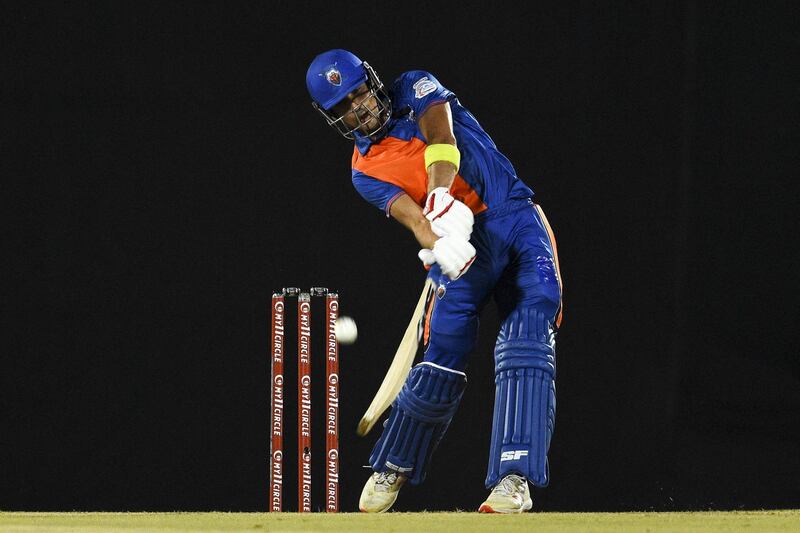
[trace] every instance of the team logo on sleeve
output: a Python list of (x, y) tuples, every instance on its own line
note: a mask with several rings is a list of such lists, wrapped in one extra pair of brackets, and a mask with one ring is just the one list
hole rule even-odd
[(325, 77), (327, 81), (333, 85), (337, 86), (341, 86), (341, 75), (339, 71), (334, 67), (329, 68), (325, 73)]
[(424, 77), (419, 80), (412, 86), (415, 91), (415, 98), (420, 99), (436, 90), (436, 84), (430, 80), (426, 77)]

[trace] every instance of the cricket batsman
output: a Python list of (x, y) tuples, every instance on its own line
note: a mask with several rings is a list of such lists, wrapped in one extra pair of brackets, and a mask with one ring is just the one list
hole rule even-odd
[(534, 192), (517, 176), (511, 163), (500, 151), (469, 110), (429, 72), (414, 69), (401, 74), (387, 90), (371, 66), (347, 50), (333, 49), (315, 56), (307, 71), (306, 82), (313, 106), (335, 130), (355, 144), (352, 156), (352, 183), (363, 198), (410, 230), (421, 247), (418, 255), (436, 289), (424, 316), (423, 361), (412, 368), (369, 458), (373, 471), (362, 491), (358, 507), (364, 512), (384, 512), (392, 507), (404, 482), (417, 485), (423, 482), (433, 453), (457, 410), (466, 385), (467, 358), (476, 340), (479, 314), (488, 297), (494, 297), (502, 320), (494, 351), (495, 373), (494, 411), (486, 487), (491, 492), (477, 510), (489, 513), (520, 513), (533, 507), (528, 483), (541, 488), (549, 484), (548, 452), (555, 420), (555, 335), (561, 321), (561, 280), (554, 236), (541, 207), (533, 201)]

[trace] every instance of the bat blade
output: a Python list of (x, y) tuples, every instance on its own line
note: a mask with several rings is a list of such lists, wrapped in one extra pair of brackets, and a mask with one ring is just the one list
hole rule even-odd
[(363, 437), (370, 431), (380, 417), (391, 404), (398, 394), (409, 373), (418, 348), (419, 339), (418, 334), (418, 325), (424, 313), (425, 301), (433, 283), (429, 277), (426, 281), (412, 316), (385, 377), (374, 398), (359, 422), (356, 433)]

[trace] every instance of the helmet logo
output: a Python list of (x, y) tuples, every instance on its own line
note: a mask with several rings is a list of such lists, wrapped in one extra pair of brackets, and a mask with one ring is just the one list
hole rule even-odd
[(325, 73), (325, 77), (328, 82), (335, 86), (340, 86), (342, 81), (340, 72), (334, 67), (329, 68)]

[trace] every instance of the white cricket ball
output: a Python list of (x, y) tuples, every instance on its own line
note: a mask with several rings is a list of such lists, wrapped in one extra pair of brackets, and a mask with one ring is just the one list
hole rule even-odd
[(345, 345), (353, 344), (357, 338), (357, 327), (355, 322), (351, 317), (345, 316), (341, 316), (337, 318), (335, 325), (335, 334), (338, 342)]

